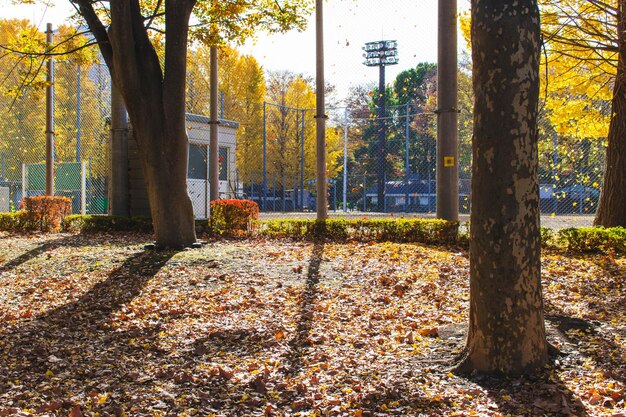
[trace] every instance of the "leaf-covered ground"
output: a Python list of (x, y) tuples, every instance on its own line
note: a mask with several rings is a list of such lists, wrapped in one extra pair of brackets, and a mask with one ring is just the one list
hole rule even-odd
[(285, 241), (227, 241), (210, 243), (201, 249), (178, 252), (143, 251), (148, 235), (55, 235), (23, 237), (0, 234), (0, 416), (22, 415), (103, 416), (191, 415), (210, 416), (481, 416), (530, 415), (625, 416), (626, 354), (626, 307), (625, 292), (626, 259), (612, 254), (577, 256), (553, 252), (544, 254), (543, 271), (549, 339), (565, 353), (538, 375), (514, 379), (457, 376), (448, 371), (449, 362), (462, 346), (468, 306), (468, 262), (465, 250), (402, 244), (365, 244), (297, 243)]

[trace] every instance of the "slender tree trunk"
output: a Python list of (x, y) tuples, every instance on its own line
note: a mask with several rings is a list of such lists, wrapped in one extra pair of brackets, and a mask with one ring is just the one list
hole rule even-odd
[(618, 23), (618, 64), (613, 93), (611, 119), (608, 136), (608, 146), (606, 156), (606, 170), (603, 187), (594, 224), (605, 227), (626, 226), (626, 1), (619, 0), (617, 17)]
[(545, 335), (542, 294), (540, 280), (540, 256), (537, 116), (539, 88), (539, 61), (540, 43), (539, 12), (536, 0), (472, 0), (473, 83), (475, 95), (470, 255), (470, 310), (468, 338), (464, 357), (457, 368), (462, 371), (475, 370), (486, 373), (516, 374), (537, 369), (547, 362), (548, 347)]

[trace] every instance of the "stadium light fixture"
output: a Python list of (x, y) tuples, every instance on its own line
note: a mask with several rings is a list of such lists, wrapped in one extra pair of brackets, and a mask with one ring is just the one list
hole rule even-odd
[(386, 100), (385, 69), (386, 65), (396, 65), (399, 61), (397, 47), (398, 45), (396, 40), (382, 40), (367, 43), (361, 48), (364, 50), (363, 57), (365, 58), (364, 65), (371, 67), (379, 66), (379, 93), (377, 122), (378, 132), (378, 163), (377, 194), (377, 208), (379, 212), (386, 212), (385, 198), (386, 176), (385, 172), (386, 166), (386, 141), (385, 104)]

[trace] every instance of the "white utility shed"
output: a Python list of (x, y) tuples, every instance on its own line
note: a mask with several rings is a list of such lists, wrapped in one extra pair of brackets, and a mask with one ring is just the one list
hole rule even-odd
[[(187, 181), (188, 191), (193, 203), (195, 217), (199, 219), (208, 218), (209, 212), (208, 151), (210, 140), (210, 119), (204, 115), (186, 114), (189, 142), (189, 159)], [(220, 161), (220, 199), (233, 198), (237, 196), (236, 151), (236, 132), (239, 126), (237, 122), (225, 120), (219, 120), (218, 131), (218, 138)], [(131, 216), (150, 216), (150, 210), (146, 186), (139, 159), (137, 145), (131, 134), (128, 143), (129, 207)]]
[[(187, 114), (186, 118), (189, 140), (188, 189), (193, 205), (195, 217), (201, 219), (208, 218), (210, 212), (209, 207), (210, 198), (209, 171), (210, 119), (206, 116), (191, 114)], [(219, 161), (220, 165), (219, 172), (219, 199), (235, 198), (237, 194), (236, 147), (236, 132), (239, 126), (236, 122), (225, 120), (219, 120), (218, 131)]]

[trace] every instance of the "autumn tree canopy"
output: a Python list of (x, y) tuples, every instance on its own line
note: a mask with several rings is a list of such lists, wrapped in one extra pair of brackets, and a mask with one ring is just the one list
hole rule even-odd
[[(42, 163), (45, 158), (45, 142), (39, 139), (43, 138), (45, 122), (45, 97), (46, 75), (42, 68), (41, 54), (46, 50), (45, 36), (31, 23), (25, 20), (0, 20), (0, 44), (3, 51), (0, 58), (0, 75), (3, 81), (0, 85), (0, 104), (3, 114), (0, 118), (0, 152), (3, 156), (5, 180), (21, 181), (21, 163)], [(98, 98), (99, 85), (87, 75), (95, 60), (94, 48), (80, 48), (88, 39), (69, 26), (60, 26), (57, 32), (59, 46), (55, 51), (57, 55), (56, 76), (56, 156), (58, 161), (66, 162), (76, 160), (79, 156), (82, 161), (91, 158), (94, 163), (92, 170), (93, 176), (100, 177), (106, 175), (106, 156), (100, 151), (105, 129), (105, 121)], [(76, 154), (76, 143), (80, 135), (80, 154)], [(78, 99), (81, 103), (80, 123), (78, 121)], [(83, 77), (76, 76), (80, 67)], [(79, 88), (82, 94), (76, 94)]]

